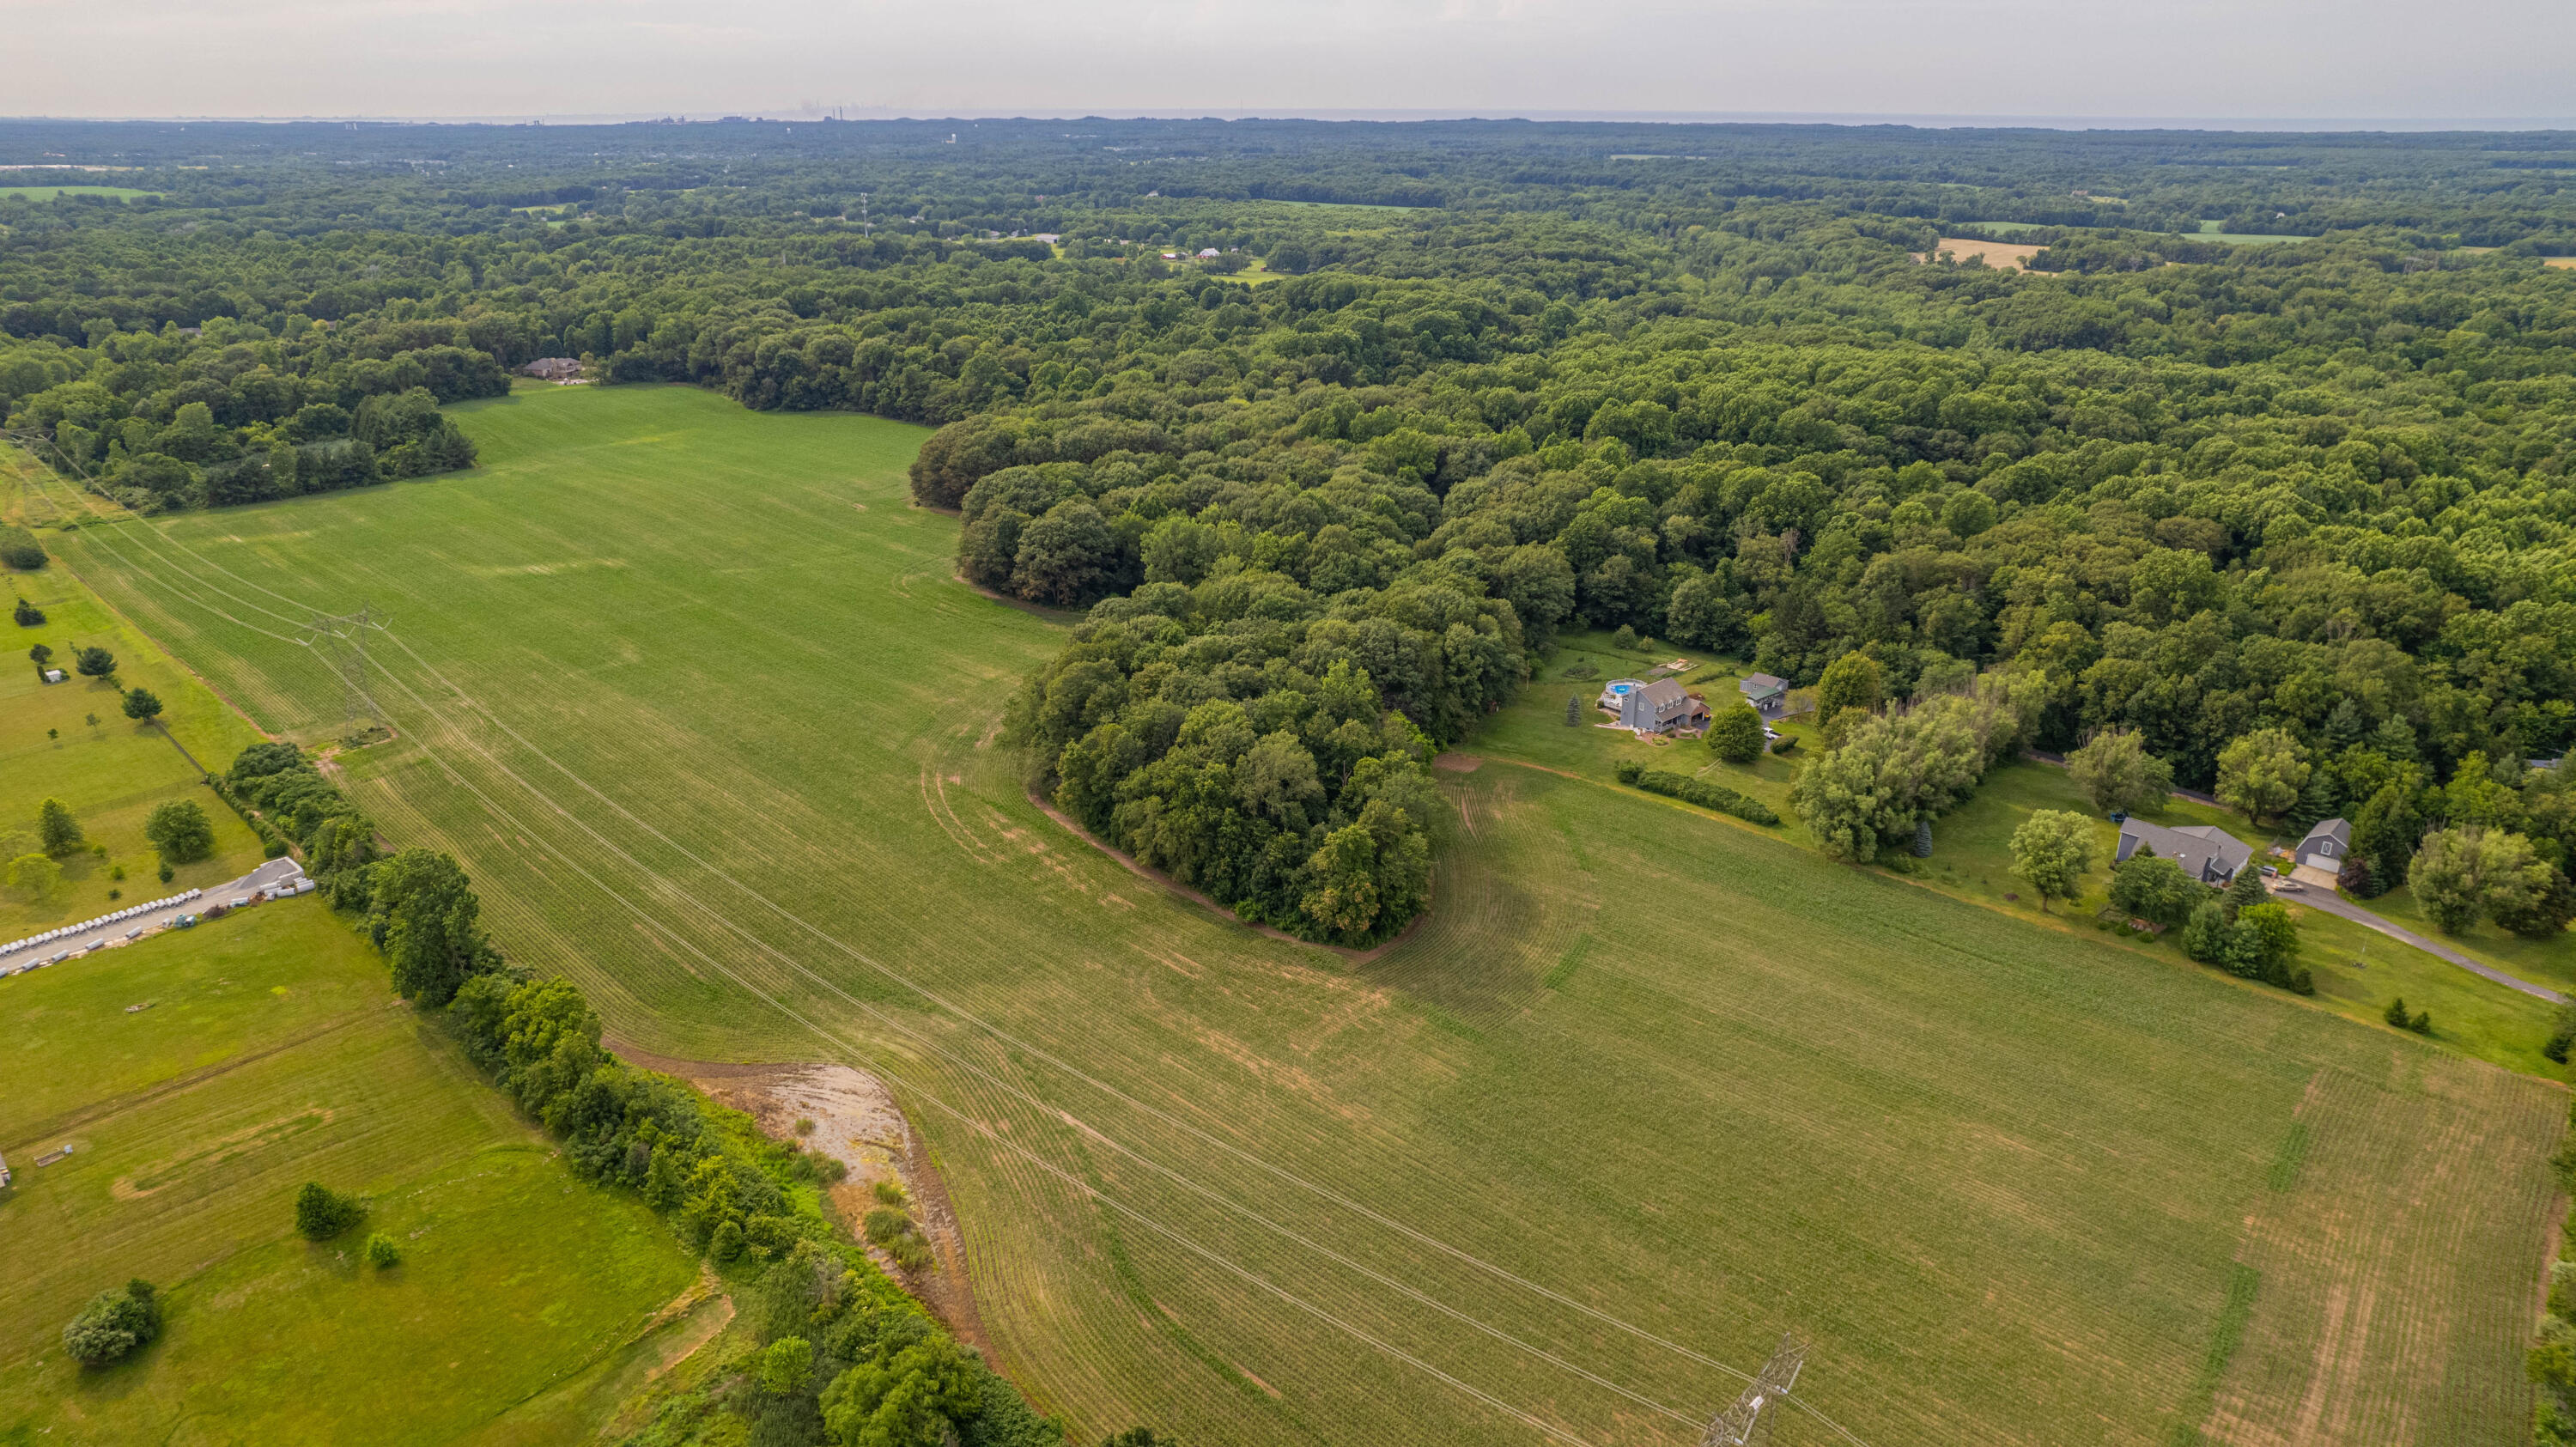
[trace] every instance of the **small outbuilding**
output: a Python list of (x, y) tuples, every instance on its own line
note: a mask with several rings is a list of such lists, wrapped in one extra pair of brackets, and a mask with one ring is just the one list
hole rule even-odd
[(1767, 716), (1776, 716), (1785, 706), (1788, 685), (1784, 679), (1765, 673), (1753, 673), (1739, 683), (1740, 694), (1759, 712)]
[(2299, 843), (2293, 852), (2297, 865), (2321, 870), (2329, 874), (2338, 873), (2351, 848), (2351, 825), (2343, 818), (2332, 818), (2320, 822)]
[(566, 357), (548, 357), (535, 360), (521, 368), (522, 372), (537, 379), (561, 383), (580, 378), (583, 366), (578, 359)]
[(2168, 828), (2132, 818), (2122, 821), (2116, 859), (2124, 862), (2145, 846), (2158, 856), (2174, 860), (2187, 876), (2207, 884), (2226, 885), (2252, 858), (2254, 848), (2213, 825)]

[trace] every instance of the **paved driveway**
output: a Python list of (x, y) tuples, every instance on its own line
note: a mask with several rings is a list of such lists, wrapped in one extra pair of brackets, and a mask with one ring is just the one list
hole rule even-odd
[(2341, 916), (2514, 990), (2553, 1002), (2564, 1002), (2566, 997), (2558, 992), (2520, 979), (2397, 925), (2331, 891), (2311, 888), (2285, 894), (2277, 889), (2277, 881), (2265, 881), (2287, 901)]
[(220, 885), (207, 887), (197, 897), (118, 920), (97, 923), (61, 936), (42, 946), (28, 946), (0, 956), (0, 973), (13, 973), (51, 958), (56, 953), (68, 951), (76, 957), (97, 945), (125, 938), (132, 931), (150, 932), (169, 927), (181, 914), (201, 914), (213, 905), (227, 905), (272, 886), (290, 885), (303, 873), (300, 865), (290, 857), (267, 861), (244, 876)]

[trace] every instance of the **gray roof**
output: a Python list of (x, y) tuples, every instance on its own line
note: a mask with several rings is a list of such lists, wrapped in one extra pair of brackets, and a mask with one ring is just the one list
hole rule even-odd
[(1643, 717), (1659, 723), (1690, 713), (1693, 700), (1677, 681), (1666, 679), (1635, 688), (1628, 697), (1636, 712), (1628, 717)]
[(2202, 825), (2168, 828), (2132, 818), (2122, 822), (2117, 858), (2125, 862), (2141, 844), (2151, 846), (2156, 855), (2175, 860), (2187, 875), (2210, 883), (2229, 877), (2251, 860), (2254, 848), (2215, 826)]
[(2303, 838), (2294, 854), (2307, 852), (2308, 846), (2321, 840), (2330, 840), (2338, 844), (2348, 846), (2351, 840), (2351, 825), (2343, 818), (2331, 818), (2320, 822)]
[(1787, 685), (1784, 679), (1765, 673), (1757, 673), (1747, 676), (1739, 685), (1739, 690), (1750, 697), (1775, 692), (1785, 691)]

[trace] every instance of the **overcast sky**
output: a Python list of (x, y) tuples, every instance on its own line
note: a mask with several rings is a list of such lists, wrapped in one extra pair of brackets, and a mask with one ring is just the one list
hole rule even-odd
[(1552, 0), (1236, 0), (1187, 4), (1118, 0), (696, 0), (0, 0), (0, 27), (13, 53), (0, 113), (69, 116), (542, 116), (766, 113), (846, 106), (853, 115), (1268, 114), (1393, 111), (1505, 114), (1662, 112), (2156, 119), (2557, 119), (2576, 116), (2576, 0)]

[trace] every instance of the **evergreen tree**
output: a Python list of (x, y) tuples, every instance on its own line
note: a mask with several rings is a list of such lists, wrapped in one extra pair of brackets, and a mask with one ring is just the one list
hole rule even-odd
[(1579, 727), (1582, 721), (1579, 696), (1569, 695), (1567, 700), (1564, 723), (1569, 727)]
[(1919, 817), (1916, 823), (1912, 854), (1918, 858), (1928, 858), (1932, 855), (1934, 842), (1932, 826), (1929, 817)]
[(2398, 1028), (2407, 1028), (2411, 1022), (2406, 1004), (2402, 997), (2394, 998), (2383, 1013), (2383, 1019), (2389, 1024)]
[(2213, 899), (2199, 905), (2192, 911), (2182, 932), (2181, 945), (2187, 956), (2202, 963), (2219, 963), (2224, 960), (2230, 943), (2231, 929), (2223, 907)]
[(2244, 906), (2264, 904), (2269, 897), (2263, 885), (2259, 867), (2250, 859), (2246, 865), (2239, 869), (2222, 895), (2221, 901), (2226, 919), (2233, 924)]
[(73, 852), (83, 841), (85, 834), (66, 804), (58, 798), (48, 797), (40, 803), (38, 815), (39, 844), (45, 854), (57, 857)]
[(2350, 697), (2346, 696), (2339, 700), (2324, 726), (2323, 737), (2328, 752), (2338, 754), (2360, 742), (2364, 735), (2364, 726), (2361, 712)]
[(2341, 802), (2339, 793), (2329, 771), (2322, 767), (2313, 771), (2286, 820), (2287, 826), (2303, 835), (2327, 818), (2333, 817)]
[(2418, 761), (2420, 757), (2415, 731), (2402, 719), (2392, 715), (2381, 723), (2371, 736), (2371, 749), (2393, 762), (2401, 763)]

